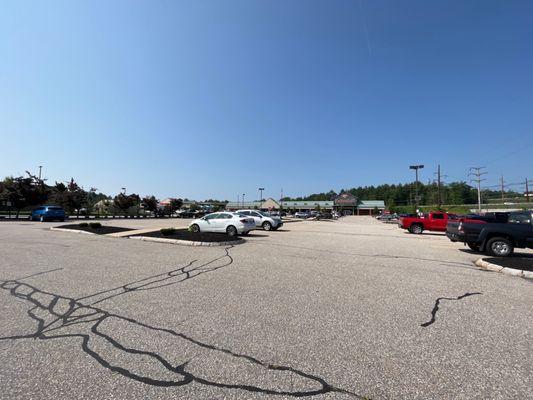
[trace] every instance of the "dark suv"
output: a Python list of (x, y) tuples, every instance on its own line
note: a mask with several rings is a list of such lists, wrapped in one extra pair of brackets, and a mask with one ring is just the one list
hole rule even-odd
[(448, 224), (447, 235), (452, 241), (460, 241), (466, 243), (470, 248), (484, 252), (492, 256), (506, 257), (512, 254), (515, 248), (533, 248), (533, 211), (530, 210), (526, 211), (521, 211), (511, 212), (507, 215), (499, 215), (488, 219), (482, 218), (469, 218), (461, 220), (452, 225)]

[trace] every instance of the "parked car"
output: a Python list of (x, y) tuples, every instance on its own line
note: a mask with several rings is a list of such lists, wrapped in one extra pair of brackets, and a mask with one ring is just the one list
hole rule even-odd
[(197, 217), (197, 215), (196, 211), (190, 210), (181, 210), (177, 212), (176, 215), (179, 218), (193, 218)]
[(302, 218), (304, 219), (309, 218), (310, 214), (307, 212), (296, 212), (295, 214), (294, 212), (294, 217), (297, 218)]
[(504, 257), (509, 256), (513, 253), (515, 248), (533, 248), (533, 210), (504, 213), (500, 213), (479, 218), (466, 218), (461, 220), (456, 224), (448, 224), (447, 233), (448, 238), (455, 242), (462, 242), (469, 246), (472, 250), (483, 252), (491, 256)]
[(385, 222), (389, 222), (398, 220), (398, 218), (397, 214), (383, 214), (376, 217), (379, 220)]
[(321, 212), (315, 217), (318, 219), (333, 219), (333, 216), (331, 212)]
[(255, 223), (256, 227), (262, 227), (265, 231), (276, 230), (283, 226), (283, 222), (281, 218), (273, 216), (267, 212), (262, 211), (258, 210), (237, 210), (236, 212), (241, 215), (245, 217), (249, 217), (253, 218)]
[(62, 207), (50, 205), (46, 205), (37, 208), (32, 211), (29, 218), (32, 221), (38, 220), (42, 222), (56, 220), (60, 221), (64, 221), (66, 217), (64, 209)]
[(224, 232), (230, 236), (235, 236), (239, 234), (246, 235), (251, 231), (255, 229), (255, 221), (251, 218), (246, 218), (237, 213), (231, 212), (219, 212), (206, 215), (204, 217), (193, 220), (189, 225), (189, 229), (193, 232), (217, 232), (224, 233)]
[(424, 230), (445, 232), (448, 220), (453, 219), (457, 219), (457, 215), (443, 212), (431, 212), (420, 217), (417, 216), (413, 217), (412, 216), (400, 217), (398, 224), (399, 228), (405, 229), (414, 234), (421, 234)]

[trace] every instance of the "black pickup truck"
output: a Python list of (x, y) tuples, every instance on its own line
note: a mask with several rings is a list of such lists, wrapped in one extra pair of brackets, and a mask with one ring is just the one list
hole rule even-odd
[(505, 257), (511, 255), (515, 248), (533, 248), (533, 211), (516, 211), (518, 212), (488, 214), (483, 216), (471, 216), (454, 221), (448, 223), (446, 233), (449, 239), (455, 242), (462, 242), (468, 245), (471, 249), (484, 252), (492, 256)]

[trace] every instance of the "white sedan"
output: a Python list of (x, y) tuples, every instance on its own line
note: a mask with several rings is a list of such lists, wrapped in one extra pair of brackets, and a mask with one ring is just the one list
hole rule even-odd
[(189, 229), (193, 232), (219, 232), (228, 234), (230, 236), (235, 236), (239, 234), (247, 235), (250, 231), (255, 229), (255, 221), (251, 218), (247, 218), (232, 212), (220, 212), (208, 214), (201, 218), (193, 220), (189, 225)]

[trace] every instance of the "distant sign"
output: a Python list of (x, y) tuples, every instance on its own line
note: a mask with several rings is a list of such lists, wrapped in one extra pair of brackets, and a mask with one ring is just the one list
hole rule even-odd
[(351, 194), (349, 193), (343, 193), (341, 194), (335, 198), (334, 203), (335, 205), (342, 206), (356, 206), (357, 202), (357, 198)]

